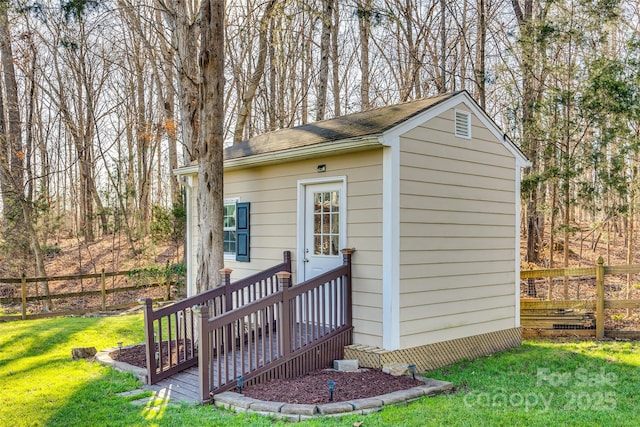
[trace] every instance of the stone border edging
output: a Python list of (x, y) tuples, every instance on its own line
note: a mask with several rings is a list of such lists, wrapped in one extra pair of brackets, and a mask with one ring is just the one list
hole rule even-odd
[[(449, 391), (453, 388), (452, 383), (429, 378), (416, 376), (424, 385), (397, 391), (374, 397), (318, 405), (308, 404), (292, 404), (259, 400), (234, 392), (229, 391), (213, 395), (213, 405), (237, 412), (254, 413), (265, 416), (273, 416), (291, 421), (301, 421), (321, 417), (337, 417), (351, 415), (364, 415), (380, 411), (384, 406), (410, 402), (425, 396), (431, 396)], [(118, 347), (112, 347), (99, 351), (95, 356), (95, 360), (104, 365), (112, 367), (120, 371), (132, 373), (138, 377), (143, 384), (147, 384), (147, 369), (134, 366), (130, 364), (113, 360), (108, 354), (114, 351), (118, 351)], [(135, 344), (121, 348), (133, 347), (140, 344)]]
[[(146, 368), (142, 368), (123, 362), (117, 361), (112, 359), (109, 354), (114, 351), (118, 351), (119, 347), (112, 347), (99, 351), (95, 356), (95, 360), (104, 365), (112, 367), (122, 372), (130, 372), (137, 376), (143, 384), (147, 384), (148, 373)], [(122, 346), (123, 349), (134, 347), (140, 345), (138, 344), (127, 346)]]
[(384, 406), (409, 402), (425, 396), (430, 396), (452, 390), (452, 383), (423, 377), (415, 377), (426, 384), (423, 385), (378, 396), (348, 401), (329, 403), (320, 405), (306, 404), (290, 404), (282, 402), (273, 402), (254, 399), (235, 392), (225, 392), (213, 395), (213, 405), (238, 412), (254, 413), (267, 416), (274, 416), (292, 421), (301, 421), (319, 417), (331, 416), (362, 415), (380, 411)]

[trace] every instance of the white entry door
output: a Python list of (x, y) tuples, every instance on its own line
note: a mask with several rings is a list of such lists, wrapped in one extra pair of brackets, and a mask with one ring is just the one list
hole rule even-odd
[(340, 250), (345, 243), (344, 232), (345, 214), (343, 196), (343, 181), (317, 184), (309, 184), (305, 185), (304, 220), (304, 245), (301, 257), (303, 261), (303, 270), (304, 276), (302, 280), (308, 280), (325, 272), (342, 265), (342, 258)]

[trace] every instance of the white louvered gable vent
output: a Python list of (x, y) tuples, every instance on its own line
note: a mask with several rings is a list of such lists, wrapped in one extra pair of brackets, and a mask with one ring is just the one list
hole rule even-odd
[(471, 116), (469, 112), (459, 110), (455, 110), (455, 136), (463, 138), (471, 138)]

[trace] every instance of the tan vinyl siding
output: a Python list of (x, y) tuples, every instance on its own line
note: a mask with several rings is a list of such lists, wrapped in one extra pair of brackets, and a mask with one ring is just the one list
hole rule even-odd
[(404, 348), (514, 327), (515, 260), (515, 158), (472, 113), (471, 140), (454, 136), (454, 110), (449, 110), (408, 132), (400, 139), (400, 346)]
[(455, 279), (455, 283), (451, 283), (446, 276), (442, 277), (431, 277), (412, 279), (405, 279), (403, 282), (403, 291), (401, 298), (407, 296), (411, 296), (411, 293), (416, 293), (425, 292), (430, 295), (431, 291), (442, 290), (446, 290), (456, 288), (470, 288), (474, 287), (479, 288), (478, 283), (491, 283), (504, 284), (508, 282), (510, 277), (513, 277), (513, 272), (494, 272), (481, 274), (481, 273), (469, 275), (458, 275)]
[[(431, 317), (429, 318), (430, 328), (430, 334), (425, 334), (424, 329), (424, 319), (419, 319), (408, 321), (403, 321), (401, 326), (402, 332), (401, 338), (406, 335), (414, 335), (415, 338), (422, 336), (420, 341), (426, 344), (436, 342), (443, 339), (435, 339), (434, 335), (441, 337), (446, 335), (446, 329), (453, 328), (462, 328), (466, 326), (493, 321), (509, 319), (513, 317), (513, 298), (510, 305), (507, 298), (502, 298), (502, 302), (503, 306), (499, 307), (489, 306), (482, 306), (477, 310), (473, 310), (473, 302), (458, 304), (452, 304), (449, 306), (449, 313)], [(433, 332), (438, 332), (437, 334), (433, 334)]]
[(430, 311), (430, 315), (435, 315), (432, 306), (436, 305), (449, 303), (452, 301), (468, 301), (491, 297), (497, 297), (507, 295), (513, 292), (513, 284), (505, 284), (489, 285), (480, 287), (475, 284), (473, 286), (463, 287), (452, 287), (444, 289), (434, 289), (427, 292), (418, 292), (404, 293), (401, 297), (400, 304), (408, 310), (402, 313), (402, 319), (407, 320), (420, 319), (424, 313), (418, 312), (423, 308)]
[[(372, 150), (266, 166), (234, 170), (225, 172), (225, 197), (251, 203), (250, 234), (250, 250), (251, 262), (245, 263), (227, 260), (226, 266), (233, 268), (232, 280), (242, 278), (282, 261), (282, 252), (287, 249), (292, 251), (294, 274), (294, 284), (297, 279), (295, 272), (297, 257), (297, 184), (297, 180), (347, 176), (347, 245), (356, 249), (353, 259), (353, 313), (355, 342), (380, 346), (382, 342), (382, 286), (381, 282), (382, 246), (382, 148)], [(317, 164), (326, 164), (327, 172), (320, 174), (316, 172)]]

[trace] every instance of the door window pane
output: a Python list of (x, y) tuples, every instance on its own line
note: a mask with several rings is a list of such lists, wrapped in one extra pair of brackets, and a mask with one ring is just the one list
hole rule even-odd
[(313, 228), (314, 238), (314, 255), (323, 255), (334, 256), (339, 254), (340, 213), (339, 195), (339, 191), (333, 191), (331, 192), (318, 192), (313, 194), (314, 208)]

